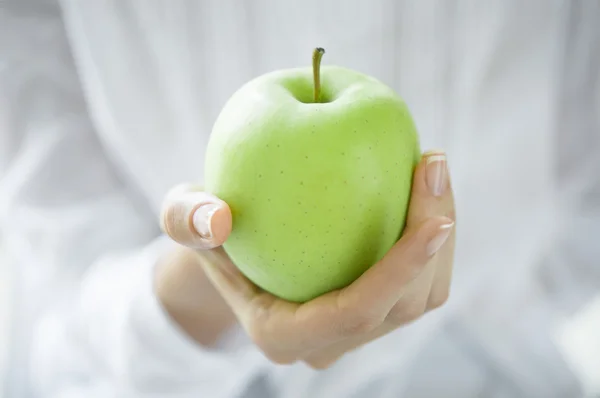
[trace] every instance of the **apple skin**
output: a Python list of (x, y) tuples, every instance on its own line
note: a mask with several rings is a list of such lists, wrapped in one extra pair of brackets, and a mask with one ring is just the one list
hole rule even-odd
[(314, 103), (312, 68), (301, 68), (278, 71), (263, 75), (242, 86), (225, 105), (216, 121), (208, 144), (205, 169), (205, 189), (228, 203), (233, 214), (233, 228), (224, 248), (241, 272), (259, 287), (281, 298), (295, 302), (305, 302), (325, 293), (347, 286), (385, 255), (399, 238), (405, 225), (414, 169), (421, 156), (418, 134), (407, 106), (391, 89), (376, 79), (350, 69), (325, 65), (321, 70), (321, 103)]

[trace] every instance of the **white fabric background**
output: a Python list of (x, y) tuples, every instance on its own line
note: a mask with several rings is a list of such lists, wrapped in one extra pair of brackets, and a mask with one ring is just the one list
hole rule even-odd
[[(10, 248), (20, 255), (20, 305), (37, 307), (45, 317), (19, 317), (21, 345), (14, 339), (9, 347), (26, 347), (34, 329), (33, 361), (28, 352), (16, 352), (10, 368), (14, 392), (30, 376), (35, 388), (48, 394), (113, 395), (144, 396), (138, 387), (189, 389), (190, 396), (208, 386), (218, 389), (240, 378), (218, 379), (235, 373), (229, 360), (193, 348), (165, 326), (148, 294), (134, 317), (117, 310), (127, 299), (127, 282), (147, 274), (152, 257), (140, 249), (155, 237), (154, 214), (165, 190), (178, 181), (199, 179), (202, 149), (215, 114), (233, 90), (258, 72), (305, 63), (315, 41), (329, 50), (325, 62), (344, 64), (378, 76), (399, 90), (413, 108), (426, 147), (448, 147), (461, 218), (456, 282), (451, 301), (443, 311), (351, 355), (330, 370), (317, 374), (299, 366), (277, 370), (270, 376), (287, 398), (313, 396), (335, 397), (352, 383), (370, 398), (378, 388), (382, 396), (428, 397), (445, 392), (462, 398), (483, 396), (545, 398), (578, 390), (550, 340), (551, 327), (580, 306), (600, 284), (594, 267), (597, 251), (594, 239), (599, 218), (595, 173), (599, 150), (592, 112), (598, 109), (600, 87), (587, 87), (594, 73), (594, 2), (501, 1), (491, 2), (402, 2), (393, 0), (336, 6), (316, 0), (291, 9), (286, 2), (255, 1), (240, 8), (236, 2), (150, 1), (119, 0), (103, 2), (63, 1), (66, 31), (56, 4), (31, 0), (14, 0), (4, 39), (20, 43), (11, 53), (12, 71), (2, 76), (11, 98), (0, 110), (15, 108), (11, 116), (26, 118), (0, 151), (19, 143), (23, 149), (9, 178), (1, 182), (4, 216), (18, 226), (11, 234)], [(190, 374), (152, 356), (161, 348), (157, 330), (168, 333), (164, 345), (197, 366)], [(87, 289), (78, 312), (66, 298), (79, 285)], [(69, 52), (74, 53), (84, 90), (79, 87)], [(89, 167), (87, 180), (76, 172), (84, 160)], [(86, 117), (82, 100), (89, 101), (91, 121)], [(73, 319), (79, 320), (81, 329), (66, 328)], [(121, 390), (115, 379), (138, 391)], [(206, 53), (214, 55), (215, 64), (204, 62)], [(119, 229), (106, 228), (102, 223), (116, 223)], [(66, 330), (79, 337), (75, 345)], [(86, 334), (87, 326), (102, 332)]]
[(0, 238), (0, 391), (4, 391), (1, 386), (4, 386), (7, 363), (7, 355), (10, 344), (9, 326), (10, 316), (10, 310), (12, 307), (11, 299), (12, 299), (10, 290), (11, 286), (11, 279), (9, 259), (6, 252), (3, 247), (1, 237)]

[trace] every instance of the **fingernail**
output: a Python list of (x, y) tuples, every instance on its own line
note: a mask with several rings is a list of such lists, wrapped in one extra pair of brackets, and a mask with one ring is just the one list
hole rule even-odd
[(201, 206), (194, 212), (193, 219), (193, 225), (195, 229), (203, 238), (210, 239), (213, 235), (211, 226), (213, 225), (211, 221), (213, 216), (220, 207), (219, 205), (212, 203), (208, 203)]
[(435, 151), (427, 155), (426, 166), (426, 182), (431, 194), (437, 197), (442, 196), (447, 186), (448, 175), (447, 170), (447, 161), (445, 153), (441, 151)]
[(441, 225), (436, 235), (432, 238), (428, 244), (426, 249), (429, 256), (431, 256), (438, 252), (443, 245), (447, 240), (451, 232), (455, 222), (449, 222), (449, 223)]

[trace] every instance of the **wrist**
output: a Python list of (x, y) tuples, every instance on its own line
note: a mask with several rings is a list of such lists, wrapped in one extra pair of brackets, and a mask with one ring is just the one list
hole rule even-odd
[(193, 339), (203, 346), (213, 347), (236, 322), (235, 317), (229, 307), (205, 275), (201, 265), (202, 257), (197, 251), (181, 246), (177, 246), (162, 257), (157, 265), (155, 279), (155, 289), (157, 296), (165, 310), (174, 322)]

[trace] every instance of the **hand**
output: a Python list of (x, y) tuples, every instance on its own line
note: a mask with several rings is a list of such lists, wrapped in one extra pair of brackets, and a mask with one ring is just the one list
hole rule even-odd
[(166, 198), (161, 218), (164, 231), (173, 239), (186, 247), (195, 249), (199, 263), (205, 274), (229, 306), (244, 329), (266, 356), (276, 363), (287, 364), (302, 360), (314, 368), (326, 368), (346, 353), (421, 317), (424, 313), (442, 305), (448, 299), (452, 270), (455, 234), (454, 229), (454, 202), (444, 152), (432, 151), (425, 154), (416, 169), (406, 228), (403, 235), (382, 260), (375, 264), (353, 283), (345, 288), (328, 293), (303, 304), (292, 303), (278, 298), (260, 289), (243, 276), (221, 247), (231, 231), (231, 211), (225, 202), (192, 186), (178, 186)]

